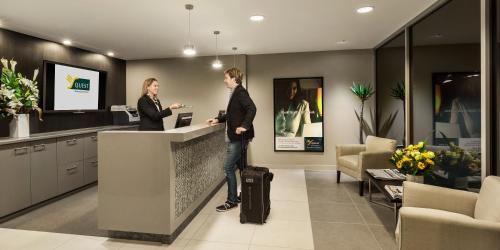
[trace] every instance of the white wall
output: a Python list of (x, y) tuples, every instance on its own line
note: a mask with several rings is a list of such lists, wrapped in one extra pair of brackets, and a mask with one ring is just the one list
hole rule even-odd
[[(361, 102), (349, 91), (353, 81), (362, 81), (373, 84), (374, 80), (374, 56), (372, 50), (354, 50), (352, 51), (338, 51), (299, 53), (259, 55), (249, 55), (247, 60), (248, 84), (250, 94), (257, 106), (257, 115), (254, 123), (256, 136), (250, 147), (249, 162), (256, 165), (277, 168), (329, 169), (335, 166), (335, 144), (358, 143), (358, 122), (354, 113), (354, 108), (358, 109)], [(298, 77), (317, 77), (318, 75), (324, 77), (324, 115), (325, 153), (297, 152), (274, 152), (273, 105), (273, 78)], [(374, 109), (374, 98), (367, 103), (367, 107)]]
[[(140, 97), (142, 85), (144, 80), (150, 77), (157, 78), (160, 85), (159, 98), (164, 108), (174, 102), (178, 102), (188, 105), (192, 105), (193, 109), (187, 109), (175, 110), (173, 115), (164, 119), (165, 129), (169, 129), (174, 127), (177, 113), (182, 112), (193, 112), (193, 117), (192, 124), (204, 123), (207, 119), (217, 116), (219, 110), (225, 110), (229, 96), (229, 92), (223, 82), (224, 76), (223, 74), (224, 68), (228, 68), (233, 66), (233, 56), (224, 56), (219, 58), (225, 63), (223, 69), (217, 70), (212, 69), (211, 64), (215, 57), (176, 58), (127, 61), (126, 73), (127, 105), (137, 107), (137, 101)], [(245, 72), (245, 55), (237, 56), (236, 66)]]

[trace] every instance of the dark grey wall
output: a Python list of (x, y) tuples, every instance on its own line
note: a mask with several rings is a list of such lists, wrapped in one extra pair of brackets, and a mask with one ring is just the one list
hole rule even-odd
[[(90, 68), (100, 70), (107, 71), (106, 103), (106, 107), (116, 104), (125, 104), (126, 100), (126, 61), (108, 57), (103, 55), (73, 47), (66, 46), (56, 43), (38, 38), (3, 29), (0, 29), (0, 56), (9, 59), (13, 58), (19, 63), (16, 67), (16, 71), (21, 72), (25, 75), (31, 77), (34, 69), (39, 68), (40, 72), (38, 79), (40, 93), (43, 97), (43, 61), (47, 60)], [(32, 114), (30, 118), (30, 127), (31, 133), (36, 133), (70, 129), (108, 125), (112, 123), (111, 113), (107, 112), (90, 112), (82, 114), (64, 113), (48, 113), (43, 116), (44, 122), (39, 122), (35, 114)]]

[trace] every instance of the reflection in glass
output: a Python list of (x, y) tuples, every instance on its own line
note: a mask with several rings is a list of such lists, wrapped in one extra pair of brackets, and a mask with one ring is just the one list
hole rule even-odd
[(412, 142), (426, 141), (430, 150), (436, 152), (436, 166), (432, 175), (426, 178), (426, 183), (466, 190), (477, 191), (480, 186), (481, 119), (480, 48), (480, 1), (458, 0), (453, 0), (412, 27), (411, 70), (412, 102), (412, 123), (413, 133)]

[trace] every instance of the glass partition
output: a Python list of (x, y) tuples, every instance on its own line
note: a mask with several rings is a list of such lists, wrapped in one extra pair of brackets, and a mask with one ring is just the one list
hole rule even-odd
[(411, 28), (412, 45), (411, 50), (412, 123), (412, 143), (426, 142), (431, 150), (435, 151), (437, 156), (436, 161), (437, 166), (431, 176), (426, 177), (425, 182), (431, 184), (466, 190), (475, 191), (479, 189), (481, 181), (481, 164), (480, 160), (481, 144), (481, 103), (480, 62), (480, 1), (460, 0), (453, 0), (420, 21)]
[(382, 137), (389, 138), (397, 140), (399, 145), (404, 145), (404, 92), (405, 66), (405, 36), (403, 31), (394, 38), (383, 45), (376, 50), (376, 73), (377, 127), (377, 136)]

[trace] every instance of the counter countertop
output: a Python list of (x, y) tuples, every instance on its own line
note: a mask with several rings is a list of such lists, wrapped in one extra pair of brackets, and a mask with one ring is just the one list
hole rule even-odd
[(109, 126), (104, 126), (87, 128), (67, 130), (49, 132), (32, 134), (28, 137), (18, 138), (10, 138), (6, 137), (4, 138), (0, 138), (0, 145), (6, 145), (10, 144), (27, 142), (48, 139), (57, 138), (61, 137), (79, 135), (83, 134), (94, 133), (102, 131), (111, 130), (124, 129), (138, 127), (138, 125), (127, 125), (123, 126), (111, 125)]
[(118, 133), (149, 134), (153, 133), (156, 134), (162, 134), (170, 136), (170, 142), (183, 142), (188, 141), (201, 136), (209, 134), (216, 131), (223, 130), (226, 126), (223, 124), (211, 125), (205, 124), (197, 124), (185, 127), (173, 129), (162, 131), (107, 131), (103, 133)]

